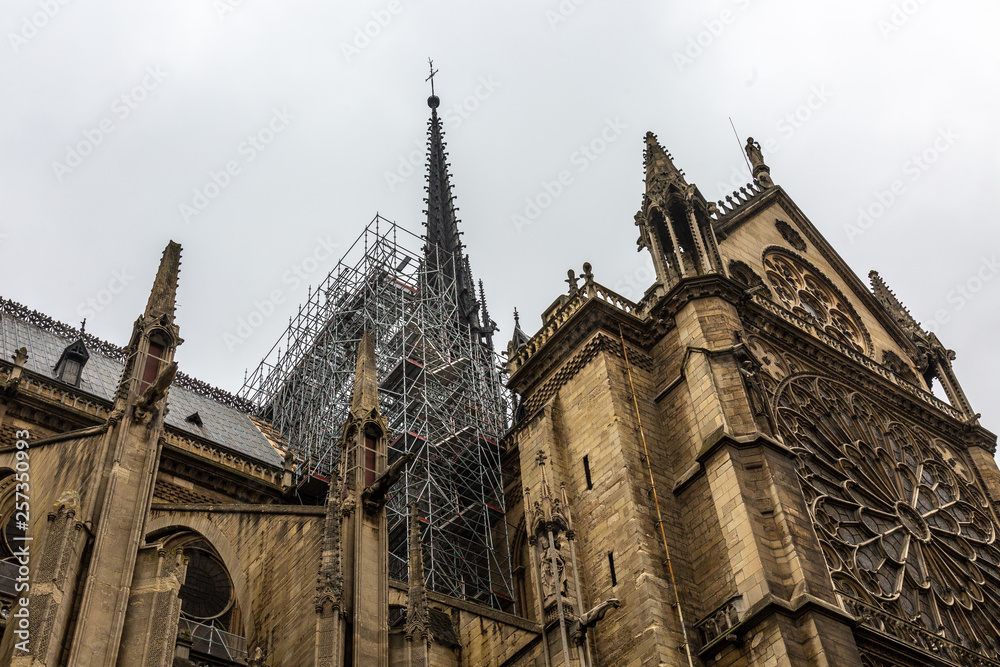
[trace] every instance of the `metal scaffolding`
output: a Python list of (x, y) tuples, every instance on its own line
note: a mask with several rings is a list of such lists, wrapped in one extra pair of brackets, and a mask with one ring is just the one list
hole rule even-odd
[(380, 406), (389, 423), (389, 463), (406, 451), (417, 455), (392, 493), (387, 509), (391, 577), (406, 580), (408, 564), (408, 504), (416, 502), (422, 522), (426, 584), (437, 592), (511, 611), (513, 598), (498, 437), (505, 431), (507, 405), (498, 363), (487, 332), (470, 323), (456, 276), (469, 275), (451, 264), (460, 260), (423, 239), (376, 215), (335, 268), (302, 305), (284, 335), (242, 387), (240, 396), (254, 403), (260, 416), (273, 424), (304, 462), (298, 469), (299, 483), (328, 478), (340, 458), (336, 445), (347, 413), (353, 386), (356, 348), (364, 330), (375, 332)]

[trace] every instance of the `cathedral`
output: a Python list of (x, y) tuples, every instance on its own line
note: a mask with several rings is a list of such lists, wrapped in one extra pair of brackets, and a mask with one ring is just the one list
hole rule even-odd
[(403, 249), (401, 230), (377, 217), (362, 261), (331, 274), (290, 327), (288, 341), (233, 395), (180, 372), (174, 359), (185, 323), (175, 313), (182, 247), (171, 241), (162, 253), (145, 308), (118, 346), (10, 300), (0, 299), (0, 666), (69, 667), (487, 667), (1000, 666), (1000, 472), (994, 459), (997, 437), (982, 427), (951, 366), (956, 354), (918, 323), (876, 271), (863, 283), (773, 178), (757, 143), (748, 138), (745, 149), (754, 180), (721, 202), (708, 201), (650, 132), (644, 138), (645, 185), (634, 219), (640, 250), (650, 253), (656, 279), (634, 303), (601, 284), (589, 263), (568, 272), (567, 287), (542, 314), (538, 331), (517, 323), (509, 342), (495, 345), (482, 282), (477, 287), (460, 236), (436, 95), (428, 124), (426, 224), (417, 244)]

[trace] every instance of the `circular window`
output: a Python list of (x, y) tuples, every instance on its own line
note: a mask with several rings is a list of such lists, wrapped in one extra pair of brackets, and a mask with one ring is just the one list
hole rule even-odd
[(187, 616), (195, 619), (206, 620), (219, 617), (228, 611), (233, 601), (233, 590), (231, 582), (224, 567), (210, 551), (200, 547), (185, 548), (185, 554), (189, 559), (184, 583), (179, 592), (182, 603), (181, 610)]

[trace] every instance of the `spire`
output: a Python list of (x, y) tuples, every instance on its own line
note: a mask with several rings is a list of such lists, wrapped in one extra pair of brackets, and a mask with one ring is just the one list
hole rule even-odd
[(165, 316), (172, 324), (174, 317), (176, 293), (179, 273), (181, 246), (174, 241), (170, 241), (163, 252), (160, 263), (146, 307), (145, 316), (149, 318), (158, 319)]
[(672, 180), (676, 180), (685, 185), (684, 173), (673, 164), (671, 155), (661, 147), (655, 134), (647, 132), (645, 136), (645, 149), (644, 153), (645, 163), (645, 173), (647, 184), (655, 177), (659, 176)]
[(375, 338), (371, 332), (365, 331), (358, 345), (355, 380), (351, 402), (351, 413), (356, 415), (358, 412), (367, 413), (378, 410), (377, 379), (375, 357)]
[(467, 259), (464, 255), (451, 186), (441, 120), (437, 112), (441, 100), (434, 93), (433, 78), (436, 73), (431, 63), (431, 73), (428, 79), (431, 83), (432, 93), (427, 102), (432, 112), (428, 125), (426, 223), (426, 255), (429, 267), (442, 272), (449, 280), (453, 279), (456, 285), (460, 318), (478, 332), (481, 328), (475, 296), (475, 289)]
[(425, 640), (430, 640), (429, 616), (424, 579), (423, 555), (420, 524), (417, 503), (411, 503), (409, 507), (410, 511), (409, 556), (409, 577), (408, 600), (405, 634), (406, 638), (411, 640), (419, 636)]

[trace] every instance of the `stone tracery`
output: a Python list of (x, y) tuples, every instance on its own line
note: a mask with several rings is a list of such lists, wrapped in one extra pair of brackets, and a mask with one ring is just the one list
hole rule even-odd
[(906, 623), (866, 623), (886, 632), (907, 626), (927, 649), (939, 638), (995, 660), (1000, 658), (1000, 549), (997, 545), (997, 531), (984, 497), (954, 451), (943, 442), (897, 420), (867, 397), (833, 380), (803, 375), (788, 380), (779, 393), (776, 409), (780, 432), (800, 456), (800, 480), (835, 586), (847, 608), (864, 621), (887, 614)]
[(781, 303), (795, 314), (807, 320), (813, 321), (826, 333), (863, 353), (867, 353), (870, 347), (868, 334), (853, 308), (831, 283), (811, 265), (789, 253), (773, 250), (764, 254), (763, 262), (767, 279)]

